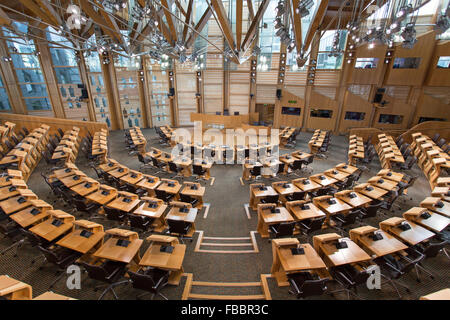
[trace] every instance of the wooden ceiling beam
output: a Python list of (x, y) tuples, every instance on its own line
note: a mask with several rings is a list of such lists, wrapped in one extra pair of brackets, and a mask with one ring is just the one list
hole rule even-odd
[(57, 22), (53, 17), (49, 17), (33, 0), (19, 0), (21, 3), (31, 11), (32, 11), (35, 16), (48, 24), (53, 25), (51, 26), (59, 27), (58, 23)]
[(227, 17), (226, 11), (221, 0), (211, 0), (211, 4), (216, 14), (217, 19), (219, 24), (221, 28), (226, 41), (228, 45), (231, 49), (233, 51), (234, 59), (235, 57), (237, 61), (237, 58), (234, 53), (236, 49), (235, 40), (234, 42), (234, 37), (231, 26)]
[(254, 11), (252, 0), (247, 0), (247, 4), (249, 15), (249, 17), (252, 21), (254, 17), (255, 16)]
[(186, 42), (185, 47), (188, 48), (193, 45), (193, 44), (199, 33), (201, 33), (203, 29), (212, 15), (212, 10), (209, 6), (205, 11), (200, 19), (194, 28), (194, 31), (192, 31), (187, 41)]
[(241, 50), (242, 32), (242, 25), (243, 5), (243, 0), (236, 0), (236, 40), (237, 50), (239, 51)]
[[(185, 25), (183, 29), (183, 34), (182, 38), (184, 43), (186, 40), (188, 29), (189, 26), (191, 22), (192, 13), (193, 9), (193, 0), (189, 0), (189, 1), (186, 17), (185, 21)], [(178, 4), (178, 1), (177, 2)]]
[(268, 6), (270, 1), (268, 0), (263, 0), (259, 7), (255, 17), (253, 19), (244, 39), (244, 40), (241, 46), (241, 50), (246, 50), (254, 37), (257, 29), (262, 18)]
[(0, 8), (0, 24), (2, 25), (6, 25), (10, 26), (12, 22), (12, 20), (5, 11), (4, 12), (2, 8)]
[(301, 19), (300, 15), (296, 13), (296, 9), (298, 6), (300, 1), (298, 0), (291, 0), (290, 13), (291, 18), (292, 22), (295, 43), (297, 50), (299, 53), (302, 47), (302, 36)]
[(120, 41), (120, 37), (118, 40), (116, 37), (115, 32), (114, 32), (108, 28), (104, 28), (101, 26), (106, 26), (106, 23), (102, 15), (95, 11), (91, 4), (88, 0), (79, 0), (82, 9), (87, 15), (89, 17), (96, 23), (100, 26), (104, 33), (111, 37), (111, 39), (117, 39), (117, 41)]
[(172, 40), (176, 42), (177, 40), (177, 34), (174, 22), (172, 18), (172, 17), (169, 5), (167, 0), (161, 0), (161, 4), (165, 14), (167, 23), (170, 30)]
[(185, 16), (186, 18), (189, 13), (186, 12), (180, 3), (179, 0), (175, 0), (175, 3), (177, 7), (184, 16)]
[[(320, 3), (319, 7), (317, 8), (316, 13), (312, 21), (306, 34), (305, 40), (303, 46), (303, 48), (306, 52), (310, 45), (316, 31), (320, 26), (325, 16), (327, 9), (329, 0), (322, 0)], [(299, 50), (298, 47), (297, 50)]]

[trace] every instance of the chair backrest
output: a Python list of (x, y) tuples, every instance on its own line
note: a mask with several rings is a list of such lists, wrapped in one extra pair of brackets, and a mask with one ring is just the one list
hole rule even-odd
[(444, 241), (436, 243), (437, 242), (430, 242), (427, 246), (423, 252), (426, 258), (436, 257), (439, 252), (448, 245), (448, 241), (446, 240), (444, 240)]
[(82, 261), (78, 262), (85, 268), (88, 273), (89, 278), (100, 281), (105, 282), (111, 282), (108, 279), (109, 275), (115, 270), (111, 270), (109, 273), (103, 265), (98, 265), (90, 264), (86, 262)]
[(174, 220), (168, 219), (167, 221), (169, 229), (169, 232), (172, 233), (184, 235), (187, 234), (188, 229), (187, 227), (191, 225), (182, 220)]
[(25, 236), (31, 246), (34, 247), (43, 243), (43, 239), (38, 236), (30, 231), (22, 228), (21, 230), (20, 228), (21, 233)]
[(308, 227), (307, 233), (310, 233), (319, 230), (321, 230), (324, 222), (326, 218), (326, 216), (323, 216), (323, 217), (312, 219), (307, 222), (306, 221), (304, 222)]
[(126, 217), (126, 215), (122, 212), (119, 210), (112, 208), (111, 208), (104, 206), (105, 213), (108, 220), (119, 221), (123, 221)]
[(322, 295), (327, 289), (326, 283), (330, 280), (327, 278), (322, 278), (324, 279), (312, 280), (306, 280), (303, 284), (301, 288), (302, 293), (301, 294), (302, 297), (304, 297)]
[(438, 134), (437, 132), (433, 137), (432, 139), (435, 143), (439, 140), (440, 136), (439, 132)]
[(158, 161), (155, 157), (151, 157), (151, 159), (153, 166), (158, 167), (159, 165)]
[(345, 221), (344, 225), (350, 225), (355, 223), (357, 218), (362, 215), (362, 210), (359, 208), (355, 208), (349, 212), (345, 215)]
[(132, 282), (132, 284), (133, 288), (134, 288), (146, 291), (153, 293), (157, 293), (156, 286), (157, 281), (154, 280), (153, 275), (152, 273), (148, 274), (141, 273), (137, 272), (128, 271), (127, 273), (128, 273)]
[(180, 196), (180, 201), (182, 202), (189, 203), (193, 200), (192, 199), (189, 195), (186, 195), (181, 193), (179, 194)]
[(58, 132), (61, 136), (62, 138), (64, 135), (64, 131), (60, 128), (57, 129)]
[(283, 173), (284, 172), (285, 164), (286, 163), (279, 163), (278, 166), (277, 174)]
[(169, 167), (170, 171), (177, 172), (179, 170), (176, 164), (175, 163), (170, 161), (171, 162), (168, 162)]
[(264, 197), (264, 201), (267, 203), (276, 203), (274, 204), (278, 203), (279, 197), (279, 195), (272, 195)]
[(294, 231), (295, 223), (293, 222), (283, 222), (279, 224), (278, 225), (276, 229), (277, 229), (277, 237), (292, 236)]
[(377, 211), (378, 211), (382, 204), (382, 202), (379, 202), (375, 204), (371, 204), (365, 208), (365, 213), (364, 218), (376, 217)]
[(203, 175), (205, 172), (202, 167), (203, 166), (193, 164), (193, 173), (196, 175)]
[(167, 193), (163, 190), (155, 189), (155, 193), (157, 198), (165, 201), (167, 200)]
[(440, 147), (442, 147), (446, 142), (447, 141), (443, 138), (442, 138), (437, 142), (435, 143)]
[(145, 231), (146, 230), (150, 227), (150, 223), (153, 219), (150, 218), (145, 216), (133, 214), (128, 214), (128, 218), (130, 223), (131, 228), (136, 228), (141, 229)]
[(408, 161), (407, 159), (406, 167), (409, 171), (412, 167), (417, 161), (417, 157), (413, 155), (414, 156), (409, 157)]
[(297, 200), (304, 200), (306, 195), (306, 192), (304, 191), (297, 191), (299, 192), (294, 192), (292, 195), (292, 197), (294, 201)]
[(300, 170), (302, 165), (302, 161), (300, 160), (294, 160), (292, 167), (293, 170)]
[(261, 174), (261, 166), (257, 166), (253, 167), (250, 171), (251, 175), (254, 176), (260, 176)]
[(22, 129), (24, 132), (26, 136), (30, 133), (28, 129), (26, 127), (22, 127)]
[(51, 250), (50, 250), (39, 245), (38, 244), (38, 249), (42, 252), (45, 257), (47, 261), (53, 264), (57, 265), (59, 261), (59, 258), (57, 254)]

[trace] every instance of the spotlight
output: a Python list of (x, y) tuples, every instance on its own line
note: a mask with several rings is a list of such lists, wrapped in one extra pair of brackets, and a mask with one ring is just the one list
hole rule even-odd
[(434, 27), (433, 26), (434, 31), (438, 34), (441, 34), (445, 32), (450, 26), (450, 22), (448, 17), (441, 15), (438, 18), (436, 23)]
[(313, 0), (301, 0), (299, 3), (298, 7), (295, 10), (296, 14), (300, 15), (301, 18), (308, 16), (310, 13), (309, 9), (310, 10), (314, 3)]
[(281, 0), (277, 3), (279, 4), (275, 7), (276, 15), (277, 17), (282, 16), (285, 12), (285, 5), (283, 0)]

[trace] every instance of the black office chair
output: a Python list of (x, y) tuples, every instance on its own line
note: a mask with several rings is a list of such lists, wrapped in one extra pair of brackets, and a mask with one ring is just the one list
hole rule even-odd
[(289, 293), (295, 295), (297, 299), (304, 298), (311, 296), (317, 296), (321, 295), (326, 292), (327, 288), (326, 284), (330, 280), (327, 278), (320, 279), (317, 275), (308, 272), (299, 272), (295, 273), (287, 274), (290, 287)]
[(446, 141), (446, 139), (442, 138), (437, 142), (436, 141), (436, 145), (440, 147), (441, 148), (445, 145)]
[(142, 273), (142, 271), (136, 272), (128, 271), (131, 281), (133, 288), (143, 290), (147, 292), (136, 297), (138, 299), (147, 294), (152, 293), (151, 300), (153, 300), (155, 295), (160, 295), (163, 299), (168, 300), (160, 291), (168, 284), (168, 280), (170, 272), (156, 268), (151, 268)]
[(94, 165), (89, 166), (94, 170), (96, 174), (99, 179), (106, 182), (107, 178), (107, 173), (99, 167), (98, 168)]
[(270, 204), (268, 203), (278, 204), (279, 199), (279, 195), (270, 195), (272, 196), (268, 196), (261, 198), (260, 202), (264, 204)]
[(163, 190), (155, 189), (155, 194), (157, 198), (162, 200), (167, 203), (169, 203), (171, 201), (174, 196), (175, 195), (170, 194)]
[(191, 228), (191, 224), (182, 220), (173, 220), (169, 219), (167, 220), (168, 226), (168, 233), (170, 234), (177, 235), (177, 236), (183, 244), (183, 239), (190, 239), (191, 243), (192, 242), (192, 238), (186, 236)]
[(27, 136), (31, 133), (29, 131), (26, 127), (22, 127), (22, 131), (23, 131), (25, 136)]
[(403, 170), (411, 170), (412, 166), (416, 163), (417, 163), (417, 157), (413, 155), (407, 158), (405, 162), (400, 165), (400, 169)]
[[(106, 289), (103, 291), (98, 300), (100, 300), (104, 297), (107, 292), (111, 291), (117, 301), (119, 299), (114, 289), (116, 286), (123, 284), (128, 284), (131, 280), (126, 280), (118, 281), (122, 278), (126, 271), (126, 264), (118, 262), (111, 261), (107, 261), (100, 265), (94, 264), (89, 263), (84, 261), (80, 261), (79, 264), (85, 268), (88, 274), (89, 278), (106, 283), (107, 285)], [(96, 291), (103, 285), (95, 288), (94, 291)]]
[(197, 176), (195, 180), (205, 179), (203, 178), (207, 171), (200, 165), (195, 165), (194, 163), (192, 167), (193, 169), (193, 174)]
[(198, 199), (196, 199), (190, 196), (183, 194), (180, 193), (180, 201), (183, 202), (191, 204), (194, 209), (196, 207), (198, 203)]
[(334, 280), (339, 283), (343, 288), (329, 293), (333, 295), (338, 292), (346, 291), (349, 300), (351, 295), (359, 300), (360, 298), (357, 294), (357, 288), (359, 285), (366, 284), (368, 277), (369, 279), (370, 274), (365, 270), (360, 271), (350, 264), (330, 268), (330, 273)]
[(124, 224), (127, 219), (127, 214), (124, 212), (120, 210), (112, 208), (110, 208), (106, 206), (103, 206), (106, 216), (107, 219), (113, 221), (117, 221), (121, 223), (122, 224)]
[(360, 218), (363, 214), (361, 209), (359, 208), (352, 208), (351, 211), (346, 214), (342, 214), (340, 213), (333, 215), (331, 215), (331, 220), (336, 223), (335, 227), (341, 231), (343, 233), (346, 231), (344, 227), (354, 224), (358, 218)]
[(363, 208), (362, 207), (362, 212), (361, 219), (364, 220), (364, 219), (376, 217), (376, 215), (378, 211), (381, 207), (382, 203), (380, 200), (379, 202), (370, 204), (367, 207)]
[(294, 192), (293, 194), (285, 196), (286, 201), (290, 201), (303, 200), (305, 199), (307, 193), (303, 191), (297, 191), (299, 192)]
[(298, 175), (296, 173), (297, 170), (301, 170), (302, 169), (302, 165), (303, 161), (301, 160), (294, 160), (294, 161), (289, 167), (292, 171), (294, 175)]
[(102, 218), (101, 216), (97, 216), (95, 215), (101, 205), (93, 202), (89, 202), (89, 203), (84, 199), (74, 198), (73, 203), (74, 204), (77, 211), (80, 212), (87, 213), (90, 217), (87, 219)]
[(308, 239), (311, 234), (316, 231), (321, 230), (323, 225), (326, 218), (326, 216), (322, 217), (302, 220), (298, 222), (298, 225), (301, 233)]
[(253, 179), (258, 179), (261, 175), (261, 168), (263, 167), (259, 166), (255, 166), (251, 169), (250, 170), (250, 175), (255, 178)]
[(47, 150), (43, 150), (45, 151), (41, 151), (41, 154), (48, 166), (53, 166), (57, 165), (59, 161), (51, 158), (53, 157), (51, 155)]
[(446, 246), (448, 246), (449, 241), (445, 239), (438, 234), (438, 235), (434, 237), (427, 243), (417, 247), (421, 252), (421, 253), (425, 255), (425, 258), (433, 258), (437, 256), (441, 252), (446, 255), (447, 258), (450, 259), (450, 257), (446, 250)]
[(57, 247), (51, 250), (49, 248), (38, 245), (38, 248), (45, 257), (46, 261), (54, 265), (58, 268), (58, 275), (56, 279), (50, 284), (49, 289), (51, 289), (66, 273), (66, 269), (71, 265), (75, 263), (75, 262), (82, 254), (78, 252), (61, 247)]
[(151, 157), (152, 164), (155, 169), (161, 169), (156, 172), (156, 174), (164, 171), (162, 171), (166, 166), (167, 165), (163, 162), (157, 161), (159, 160), (154, 157)]
[(149, 217), (140, 215), (132, 214), (128, 214), (128, 219), (130, 223), (130, 227), (133, 229), (138, 229), (143, 231), (144, 232), (150, 231), (151, 229), (152, 223), (154, 222), (154, 218)]
[(282, 222), (282, 223), (270, 225), (268, 231), (269, 229), (269, 234), (271, 239), (278, 238), (286, 237), (290, 237), (294, 235), (293, 234), (295, 226), (295, 222)]
[(175, 178), (178, 177), (183, 178), (181, 174), (180, 176), (180, 172), (182, 171), (182, 168), (178, 167), (174, 162), (170, 161), (169, 163), (168, 161), (169, 169), (171, 172), (177, 174), (173, 177)]
[(149, 167), (152, 165), (152, 161), (149, 157), (145, 156), (140, 153), (137, 154), (139, 162), (141, 162), (141, 164), (139, 168), (139, 172), (140, 171), (144, 168)]
[(433, 137), (432, 139), (435, 143), (439, 140), (440, 136), (439, 132), (438, 134), (437, 132)]
[(4, 255), (7, 252), (20, 245), (21, 245), (20, 241), (21, 239), (17, 237), (20, 235), (20, 229), (19, 225), (14, 222), (10, 221), (7, 220), (8, 216), (2, 212), (0, 216), (0, 234), (2, 234), (5, 238), (9, 238), (11, 240), (15, 242), (0, 252), (0, 255)]

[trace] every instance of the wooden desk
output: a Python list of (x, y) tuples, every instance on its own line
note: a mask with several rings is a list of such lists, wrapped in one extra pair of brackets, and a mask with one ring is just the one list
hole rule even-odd
[[(313, 198), (313, 201), (315, 205), (323, 210), (327, 213), (329, 219), (330, 215), (334, 215), (340, 213), (346, 214), (352, 207), (346, 203), (339, 199), (331, 196), (325, 196), (326, 198), (319, 197)], [(334, 204), (329, 203), (328, 201), (331, 201), (334, 200)]]
[(129, 168), (125, 167), (121, 165), (118, 165), (117, 168), (111, 170), (107, 172), (110, 175), (116, 178), (119, 178), (126, 175), (129, 171)]
[(0, 275), (0, 296), (5, 297), (9, 300), (31, 300), (32, 296), (32, 287), (27, 284), (12, 278), (6, 275)]
[(35, 300), (76, 300), (76, 299), (65, 296), (48, 291), (32, 299)]
[[(371, 185), (367, 183), (363, 183), (365, 184), (361, 184), (354, 187), (354, 190), (361, 194), (362, 194), (372, 199), (373, 199), (377, 200), (382, 199), (383, 196), (388, 193), (388, 190), (383, 189), (376, 186)], [(367, 189), (370, 188), (370, 190)]]
[(119, 167), (119, 166), (118, 162), (112, 159), (108, 159), (108, 162), (100, 165), (99, 166), (100, 169), (106, 172), (108, 172), (115, 169)]
[[(32, 227), (33, 228), (28, 229), (33, 233), (50, 242), (56, 239), (65, 234), (73, 229), (73, 222), (75, 219), (75, 217), (63, 211), (59, 210), (49, 210), (51, 217), (43, 222)], [(54, 223), (58, 221), (62, 223), (59, 226), (54, 224)]]
[(72, 176), (76, 174), (76, 170), (79, 170), (76, 168), (71, 168), (67, 167), (67, 168), (60, 169), (53, 171), (53, 175), (58, 179), (60, 179), (68, 176)]
[(41, 200), (30, 200), (31, 206), (28, 207), (11, 215), (10, 214), (10, 218), (22, 227), (27, 228), (40, 222), (44, 220), (50, 216), (49, 210), (53, 210), (53, 207), (47, 203)]
[(357, 167), (344, 163), (339, 163), (335, 168), (339, 171), (341, 171), (347, 173), (351, 175), (358, 171), (359, 169)]
[[(155, 222), (152, 224), (156, 227), (160, 227), (165, 225), (164, 214), (165, 210), (167, 209), (167, 205), (161, 200), (156, 198), (147, 197), (142, 197), (141, 200), (143, 200), (142, 204), (138, 208), (133, 211), (133, 214), (140, 215), (155, 219)], [(156, 205), (156, 207), (151, 207), (152, 204)]]
[(381, 169), (377, 174), (377, 176), (380, 176), (386, 179), (397, 182), (397, 183), (401, 181), (405, 175), (403, 173), (399, 173), (392, 171), (388, 169)]
[(348, 172), (340, 171), (336, 169), (331, 169), (324, 171), (324, 174), (336, 180), (341, 181), (345, 181), (350, 174)]
[(406, 222), (411, 226), (411, 229), (404, 231), (398, 227), (402, 222), (407, 221), (403, 218), (393, 217), (379, 223), (380, 227), (383, 231), (387, 232), (399, 239), (404, 241), (411, 245), (416, 245), (436, 235), (432, 232), (410, 221)]
[(291, 181), (297, 186), (297, 187), (303, 191), (308, 192), (312, 192), (316, 190), (321, 188), (322, 186), (314, 181), (307, 178), (298, 178)]
[(117, 189), (114, 188), (107, 185), (105, 185), (101, 184), (98, 190), (86, 196), (86, 200), (87, 199), (94, 202), (104, 205), (111, 201), (117, 197), (118, 193)]
[(120, 181), (129, 185), (135, 185), (140, 181), (143, 179), (143, 174), (138, 171), (132, 170), (130, 170), (127, 174), (120, 177)]
[[(139, 204), (141, 200), (139, 199), (137, 195), (122, 191), (118, 191), (118, 197), (116, 198), (112, 201), (106, 204), (106, 207), (116, 209), (128, 213), (133, 211)], [(129, 199), (129, 202), (126, 201), (126, 199)]]
[(435, 292), (421, 297), (420, 296), (420, 300), (450, 300), (450, 289), (448, 288)]
[[(271, 269), (271, 273), (277, 281), (278, 286), (288, 286), (287, 275), (289, 273), (293, 273), (306, 270), (326, 269), (326, 265), (311, 245), (307, 243), (305, 244), (300, 244), (297, 238), (287, 238), (283, 239), (272, 239), (272, 249), (273, 261)], [(305, 254), (292, 254), (291, 248), (303, 248)]]
[[(157, 188), (159, 190), (165, 191), (166, 192), (170, 194), (178, 194), (181, 188), (181, 185), (177, 180), (161, 179), (161, 182)], [(173, 186), (168, 185), (172, 182)]]
[(337, 180), (324, 174), (318, 174), (310, 176), (310, 180), (311, 180), (319, 184), (324, 187), (331, 185), (339, 181)]
[(182, 265), (184, 258), (186, 249), (186, 245), (182, 244), (177, 244), (173, 245), (173, 249), (172, 253), (160, 252), (161, 244), (152, 243), (147, 250), (138, 265), (152, 267), (171, 271), (168, 282), (172, 285), (179, 285), (182, 275), (184, 271)]
[[(270, 225), (274, 224), (278, 224), (284, 222), (293, 222), (295, 221), (286, 208), (273, 205), (269, 204), (259, 204), (257, 208), (258, 212), (258, 219), (257, 230), (259, 234), (260, 234), (262, 238), (269, 238), (269, 232), (268, 230)], [(272, 213), (270, 208), (274, 208), (280, 211), (279, 213)]]
[[(174, 206), (171, 209), (168, 213), (165, 218), (167, 220), (176, 220), (180, 221), (181, 220), (190, 223), (193, 227), (198, 211), (198, 209), (194, 208), (188, 208), (190, 212), (184, 213), (185, 212), (180, 212), (181, 207)], [(191, 230), (193, 229), (192, 227)]]
[[(363, 226), (358, 228), (352, 229), (349, 232), (350, 237), (353, 241), (364, 249), (369, 254), (373, 256), (379, 257), (390, 254), (395, 253), (407, 249), (408, 247), (400, 241), (391, 235), (383, 231), (378, 229), (371, 226)], [(382, 236), (382, 240), (373, 240), (372, 236), (375, 232)]]
[(384, 189), (388, 191), (392, 191), (393, 190), (397, 187), (398, 183), (387, 179), (382, 179), (384, 178), (376, 176), (369, 179), (368, 182), (374, 186)]
[[(336, 234), (331, 234), (339, 239), (329, 240), (327, 238), (328, 234), (323, 235), (313, 236), (314, 243), (318, 243), (319, 248), (315, 250), (317, 251), (321, 257), (322, 255), (326, 265), (329, 267), (344, 265), (362, 262), (371, 260), (371, 258), (368, 254), (349, 238), (342, 238)], [(347, 242), (347, 248), (337, 249), (335, 244), (338, 240)]]
[(177, 166), (182, 167), (181, 172), (184, 177), (190, 177), (192, 174), (191, 166), (192, 164), (192, 160), (188, 158), (183, 157), (179, 159), (175, 159), (174, 162)]
[(152, 196), (156, 195), (154, 190), (158, 187), (161, 182), (159, 177), (143, 174), (143, 178), (137, 183), (136, 182), (136, 186), (143, 189), (147, 191), (148, 195)]
[(365, 207), (372, 202), (372, 199), (352, 190), (342, 190), (344, 191), (337, 192), (335, 195), (337, 198), (343, 201), (353, 207)]
[[(74, 222), (76, 229), (64, 237), (56, 243), (57, 245), (76, 251), (80, 253), (85, 254), (101, 245), (102, 245), (105, 232), (103, 232), (103, 226), (99, 224), (85, 220), (79, 220)], [(82, 235), (83, 231), (87, 231), (91, 233), (88, 237)]]
[[(426, 197), (420, 204), (420, 206), (436, 212), (447, 217), (450, 217), (450, 202), (445, 201), (440, 198), (434, 197)], [(439, 203), (443, 203), (442, 207), (437, 206)]]
[[(403, 216), (406, 220), (411, 221), (420, 225), (431, 231), (438, 233), (445, 229), (450, 223), (450, 219), (444, 216), (432, 211), (430, 211), (426, 208), (414, 207), (403, 213)], [(430, 217), (426, 218), (422, 217), (422, 214), (427, 211)]]
[(139, 255), (139, 249), (144, 241), (140, 239), (131, 239), (127, 247), (117, 245), (117, 242), (122, 238), (115, 236), (113, 236), (106, 241), (93, 255), (95, 257), (112, 261), (122, 262), (128, 264), (134, 259), (136, 260), (136, 263), (138, 263)]
[(250, 201), (249, 205), (253, 210), (257, 210), (260, 199), (265, 197), (278, 195), (278, 193), (270, 186), (265, 186), (261, 184), (257, 185), (250, 185)]
[[(21, 195), (17, 195), (6, 200), (0, 202), (0, 207), (4, 212), (4, 213), (9, 215), (10, 214), (21, 210), (31, 205), (30, 199), (31, 200), (33, 200), (37, 198), (37, 196), (32, 198), (30, 197), (25, 197)], [(25, 202), (21, 203), (17, 202), (19, 198), (25, 198), (26, 200)]]
[(205, 193), (206, 189), (206, 188), (200, 185), (199, 183), (185, 182), (185, 186), (181, 192), (179, 193), (191, 197), (198, 200), (198, 202), (196, 206), (196, 208), (201, 209), (203, 206), (203, 197)]
[(450, 201), (450, 188), (448, 187), (435, 187), (432, 191), (432, 197), (439, 197), (444, 200), (448, 202)]
[(72, 191), (83, 197), (98, 190), (100, 185), (100, 184), (97, 180), (89, 178), (84, 178), (85, 181), (70, 188)]
[(67, 176), (58, 180), (62, 182), (66, 187), (70, 188), (78, 184), (82, 183), (86, 181), (86, 176), (83, 172), (83, 174), (79, 174), (82, 172), (80, 171), (75, 175)]
[(297, 201), (286, 202), (286, 207), (296, 220), (300, 221), (308, 219), (314, 219), (321, 218), (327, 215), (316, 206), (312, 203), (305, 200), (299, 200)]

